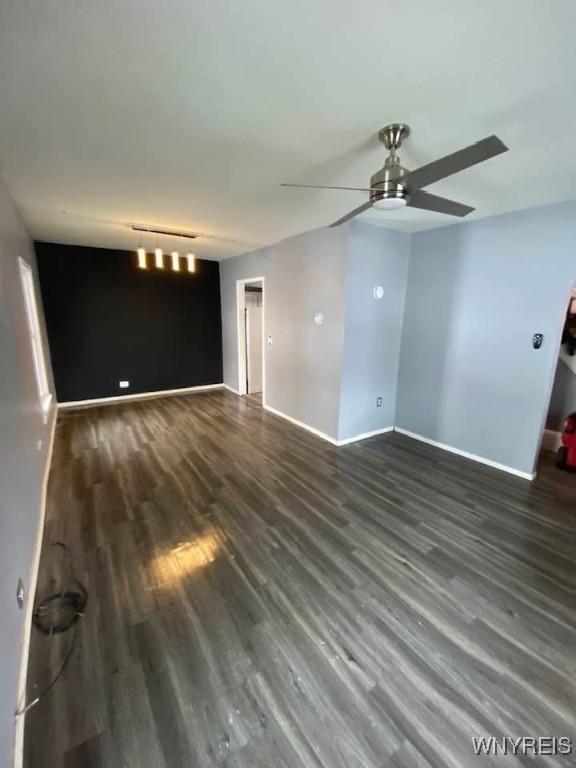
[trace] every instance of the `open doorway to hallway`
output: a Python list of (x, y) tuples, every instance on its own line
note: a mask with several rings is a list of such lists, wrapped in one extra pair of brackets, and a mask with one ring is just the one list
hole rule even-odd
[(238, 340), (238, 390), (241, 395), (247, 395), (259, 402), (265, 403), (265, 281), (263, 277), (237, 280)]
[(576, 285), (574, 285), (569, 299), (564, 322), (549, 406), (546, 419), (545, 429), (542, 441), (542, 458), (551, 453), (557, 454), (562, 444), (562, 431), (567, 417), (576, 412)]
[(245, 285), (245, 299), (244, 318), (246, 373), (246, 390), (249, 395), (261, 396), (262, 390), (263, 355), (262, 350), (263, 325), (262, 320), (262, 286), (258, 282)]

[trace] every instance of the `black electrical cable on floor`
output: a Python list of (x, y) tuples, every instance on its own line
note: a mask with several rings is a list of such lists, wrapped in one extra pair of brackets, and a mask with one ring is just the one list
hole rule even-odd
[(74, 653), (76, 647), (78, 635), (78, 619), (84, 616), (88, 595), (87, 590), (77, 577), (71, 553), (69, 547), (61, 542), (52, 542), (52, 546), (59, 547), (67, 557), (69, 564), (71, 581), (76, 585), (77, 590), (66, 590), (48, 596), (38, 603), (33, 613), (33, 625), (43, 634), (49, 636), (66, 632), (74, 625), (74, 632), (68, 650), (63, 659), (59, 670), (52, 680), (35, 699), (15, 712), (16, 717), (23, 715), (42, 700), (61, 677)]

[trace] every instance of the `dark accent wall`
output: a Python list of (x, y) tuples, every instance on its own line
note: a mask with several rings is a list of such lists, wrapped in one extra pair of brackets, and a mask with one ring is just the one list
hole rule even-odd
[[(45, 243), (35, 243), (52, 363), (59, 402), (98, 398), (222, 383), (222, 344), (219, 267), (217, 262), (197, 260), (195, 274), (137, 268), (135, 252)], [(129, 380), (129, 389), (119, 389), (119, 380)]]

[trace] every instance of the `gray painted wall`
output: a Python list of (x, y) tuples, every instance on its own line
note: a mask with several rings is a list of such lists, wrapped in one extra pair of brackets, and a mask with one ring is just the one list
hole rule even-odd
[[(345, 324), (340, 407), (339, 439), (345, 439), (395, 425), (395, 419), (401, 336), (409, 258), (410, 237), (407, 233), (396, 232), (357, 221), (350, 226), (346, 290)], [(384, 296), (380, 301), (373, 298), (373, 288), (380, 284), (384, 289)], [(376, 407), (377, 396), (383, 396), (382, 408)]]
[[(568, 297), (576, 278), (576, 202), (569, 202), (418, 233), (412, 236), (397, 402), (397, 426), (527, 473), (534, 471), (540, 433), (546, 417)], [(532, 347), (532, 336), (536, 331), (544, 334), (544, 346), (536, 352)]]
[[(238, 387), (236, 280), (254, 277), (265, 277), (265, 335), (274, 337), (272, 346), (266, 346), (265, 373), (265, 388), (266, 404), (334, 438), (338, 432), (341, 363), (343, 346), (344, 304), (348, 238), (348, 226), (331, 229), (324, 228), (291, 238), (265, 248), (220, 263), (222, 314), (224, 382), (237, 391)], [(324, 315), (324, 325), (315, 325), (313, 321), (316, 312)]]
[(572, 369), (563, 361), (559, 358), (554, 381), (552, 396), (548, 413), (546, 425), (547, 428), (554, 431), (561, 431), (563, 426), (564, 419), (570, 414), (576, 411), (576, 375)]
[[(0, 615), (3, 621), (0, 636), (0, 767), (11, 765), (14, 734), (14, 716), (21, 659), (25, 611), (18, 610), (15, 598), (17, 579), (22, 576), (27, 588), (38, 534), (42, 485), (47, 457), (51, 420), (45, 425), (39, 408), (18, 264), (19, 256), (35, 267), (33, 246), (4, 187), (0, 181)], [(39, 439), (42, 443), (41, 450), (36, 449)], [(38, 291), (37, 296), (40, 308), (41, 302)]]

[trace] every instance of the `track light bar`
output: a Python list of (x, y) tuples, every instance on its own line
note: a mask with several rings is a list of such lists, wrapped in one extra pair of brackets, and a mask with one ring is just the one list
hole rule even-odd
[(141, 225), (129, 225), (133, 231), (151, 233), (149, 234), (165, 235), (180, 238), (195, 239), (198, 237), (196, 234), (188, 232), (182, 232), (171, 230), (158, 229)]

